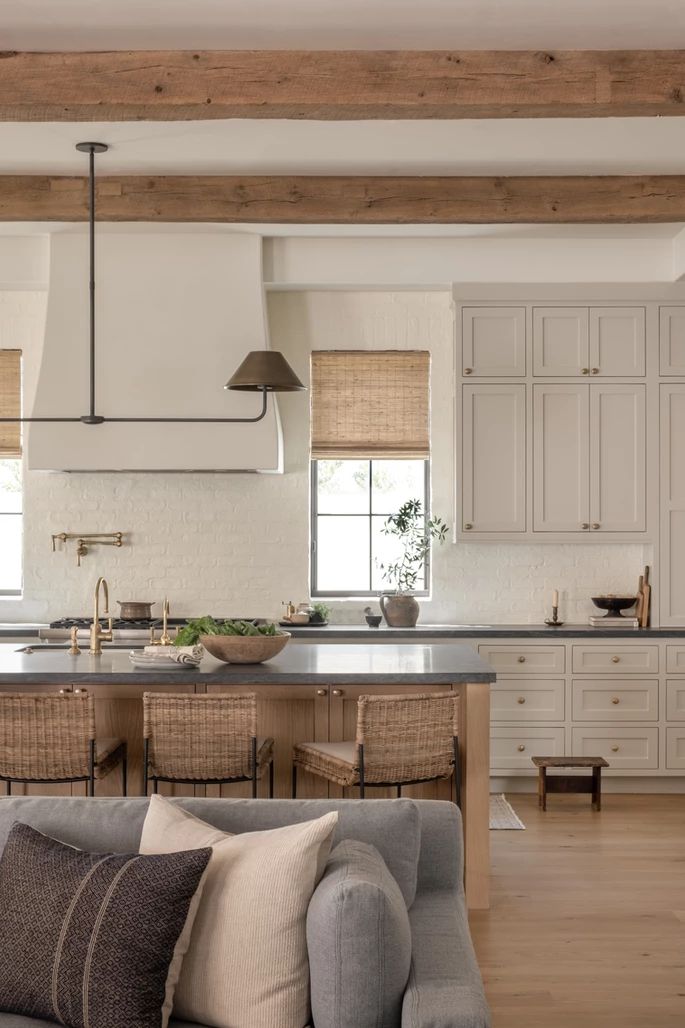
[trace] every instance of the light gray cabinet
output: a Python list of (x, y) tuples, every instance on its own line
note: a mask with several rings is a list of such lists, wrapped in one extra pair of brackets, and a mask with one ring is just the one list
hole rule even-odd
[(464, 385), (463, 390), (462, 447), (462, 519), (464, 532), (511, 533), (525, 532), (526, 526), (526, 386), (521, 383)]

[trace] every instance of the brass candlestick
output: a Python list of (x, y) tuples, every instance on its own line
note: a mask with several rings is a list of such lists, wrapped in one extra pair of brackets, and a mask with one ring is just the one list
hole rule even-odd
[(558, 619), (558, 606), (552, 606), (552, 618), (545, 619), (545, 625), (549, 627), (560, 627), (565, 623)]

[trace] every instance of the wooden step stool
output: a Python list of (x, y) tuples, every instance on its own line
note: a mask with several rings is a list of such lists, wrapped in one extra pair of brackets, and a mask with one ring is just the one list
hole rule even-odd
[[(546, 812), (547, 792), (568, 793), (591, 793), (593, 806), (597, 811), (601, 810), (601, 768), (610, 766), (603, 757), (574, 757), (570, 756), (552, 757), (534, 757), (531, 762), (539, 769), (538, 788), (539, 807)], [(547, 768), (587, 768), (592, 770), (592, 776), (556, 775), (547, 777)]]

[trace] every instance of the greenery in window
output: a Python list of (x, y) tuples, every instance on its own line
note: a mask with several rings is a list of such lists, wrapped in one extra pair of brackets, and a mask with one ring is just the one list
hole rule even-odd
[(427, 518), (420, 499), (410, 499), (401, 506), (398, 512), (387, 518), (382, 529), (384, 535), (395, 537), (400, 542), (401, 554), (398, 559), (386, 564), (378, 562), (383, 578), (399, 593), (414, 592), (417, 580), (423, 572), (433, 539), (440, 543), (446, 540), (448, 525), (437, 516)]

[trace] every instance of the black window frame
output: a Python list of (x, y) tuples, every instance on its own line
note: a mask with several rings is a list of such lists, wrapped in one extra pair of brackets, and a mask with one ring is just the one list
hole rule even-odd
[[(373, 459), (369, 459), (369, 503), (367, 511), (357, 514), (326, 514), (318, 512), (318, 460), (312, 459), (310, 463), (310, 487), (311, 491), (310, 510), (310, 594), (313, 599), (332, 599), (377, 598), (384, 593), (393, 591), (389, 585), (386, 589), (350, 590), (323, 590), (318, 588), (317, 573), (318, 519), (326, 516), (361, 518), (368, 519), (370, 549), (369, 570), (369, 585), (372, 581), (374, 566), (372, 539), (373, 518), (387, 516), (373, 513)], [(430, 515), (430, 461), (427, 457), (424, 461), (424, 519), (426, 524)], [(430, 582), (431, 568), (429, 551), (424, 566), (424, 588), (413, 590), (412, 594), (418, 597), (428, 597), (430, 593)]]

